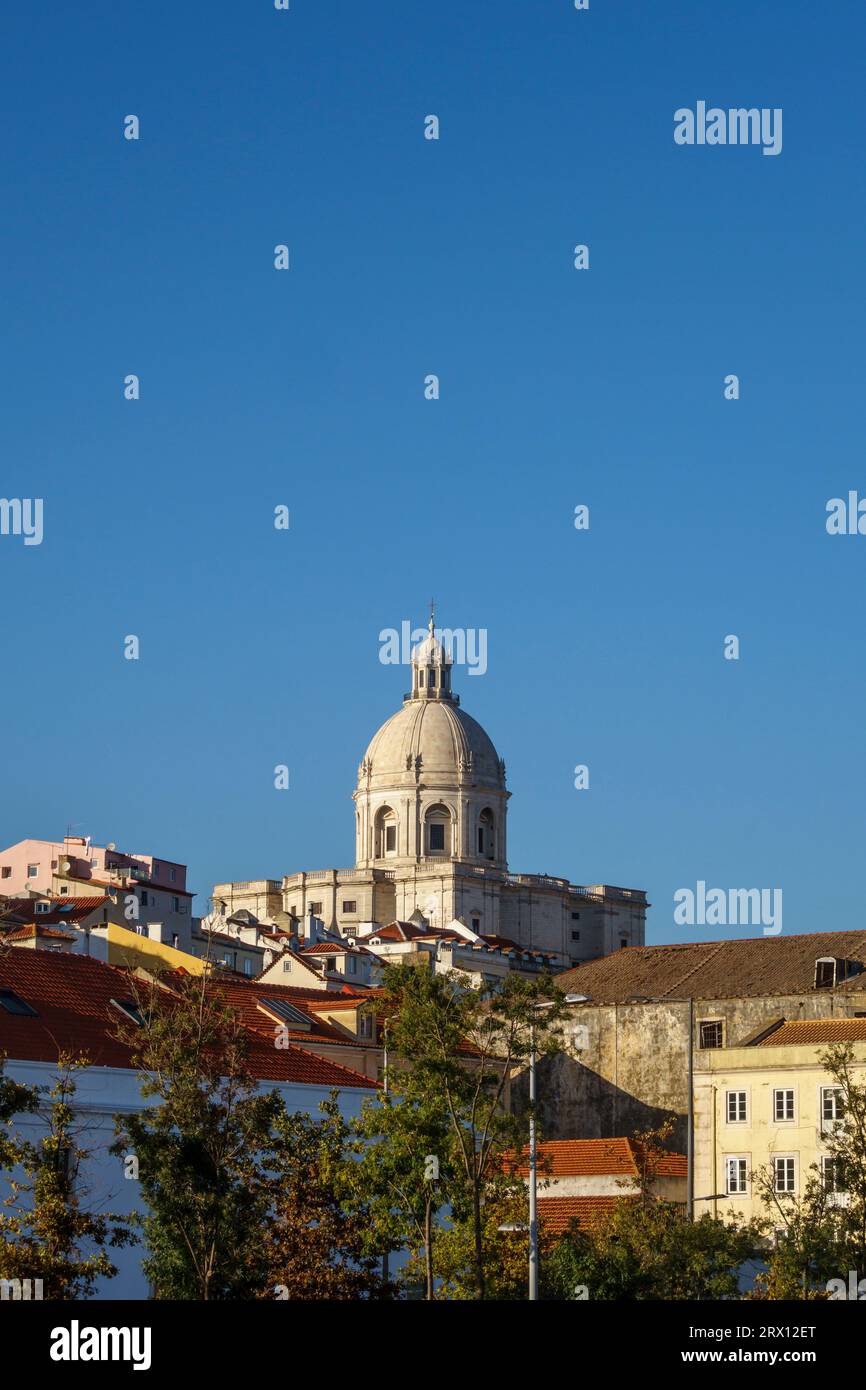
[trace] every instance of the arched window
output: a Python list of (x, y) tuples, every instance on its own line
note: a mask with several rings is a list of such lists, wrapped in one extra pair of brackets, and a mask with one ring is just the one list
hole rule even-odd
[(495, 858), (495, 821), (493, 813), (489, 808), (484, 808), (479, 818), (477, 830), (477, 855), (491, 860)]
[(387, 806), (383, 806), (376, 812), (374, 828), (375, 835), (374, 858), (382, 858), (397, 854), (397, 819), (393, 810)]
[(425, 815), (425, 854), (430, 855), (444, 855), (451, 853), (451, 814), (447, 806), (438, 804), (429, 808)]

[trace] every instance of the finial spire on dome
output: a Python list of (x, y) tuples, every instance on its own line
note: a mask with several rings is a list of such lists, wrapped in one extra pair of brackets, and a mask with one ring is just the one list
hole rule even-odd
[(435, 628), (435, 599), (431, 598), (430, 603), (430, 617), (428, 625), (428, 631), (433, 635)]

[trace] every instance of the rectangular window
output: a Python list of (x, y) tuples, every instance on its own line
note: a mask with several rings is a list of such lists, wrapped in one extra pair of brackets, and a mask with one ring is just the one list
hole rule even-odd
[(791, 1193), (795, 1191), (795, 1158), (791, 1156), (774, 1158), (774, 1190), (778, 1193)]
[(148, 892), (145, 890), (141, 890), (141, 905), (146, 907), (149, 903)]
[(836, 963), (835, 959), (829, 958), (827, 959), (820, 959), (816, 962), (815, 985), (816, 988), (832, 988), (836, 982)]
[(173, 910), (177, 913), (180, 909), (180, 904), (178, 896), (173, 896), (172, 899)]
[(746, 1157), (735, 1156), (726, 1158), (726, 1191), (730, 1194), (745, 1194), (747, 1190), (747, 1180), (748, 1166)]
[(249, 977), (252, 976), (252, 961), (248, 958), (244, 958), (243, 963), (243, 971), (244, 975)]
[(385, 845), (386, 853), (394, 852), (396, 849), (396, 826), (392, 825), (387, 825), (385, 831)]
[(721, 1048), (723, 1044), (723, 1021), (713, 1021), (701, 1022), (699, 1026), (699, 1045), (701, 1049)]
[(309, 903), (308, 908), (309, 912), (311, 912), (313, 916), (320, 917), (322, 913), (322, 901), (317, 901)]
[(175, 883), (176, 879), (176, 870), (172, 867), (169, 872), (170, 881)]
[(432, 852), (439, 852), (444, 851), (445, 845), (445, 826), (441, 824), (432, 824), (429, 828), (429, 847)]
[(794, 1090), (790, 1088), (774, 1090), (774, 1119), (776, 1123), (794, 1121)]
[(10, 866), (2, 866), (2, 878), (6, 879), (7, 878), (11, 877), (12, 870)]
[(38, 875), (39, 868), (39, 864), (28, 864), (27, 869), (27, 877), (30, 878), (34, 877)]
[(747, 1094), (745, 1090), (727, 1091), (727, 1123), (744, 1123), (747, 1119)]
[(283, 962), (283, 971), (287, 973), (292, 971), (292, 963), (290, 959), (284, 957)]
[(342, 913), (350, 915), (355, 915), (357, 912), (357, 904), (356, 900), (344, 900), (342, 906)]
[(844, 1108), (843, 1094), (840, 1087), (821, 1087), (821, 1094), (820, 1099), (822, 1128), (832, 1128), (843, 1118)]
[(571, 920), (575, 921), (580, 919), (580, 912), (571, 912)]
[(373, 1017), (369, 1014), (361, 1014), (358, 1019), (358, 1035), (360, 1038), (369, 1039), (373, 1037)]
[(842, 1165), (839, 1159), (831, 1156), (823, 1155), (821, 1159), (821, 1173), (824, 1190), (829, 1193), (840, 1193), (846, 1191), (842, 1175)]
[(346, 968), (350, 975), (356, 975), (358, 972), (358, 963), (355, 956), (346, 956)]
[(580, 941), (580, 931), (573, 930), (571, 933), (571, 939), (574, 941)]

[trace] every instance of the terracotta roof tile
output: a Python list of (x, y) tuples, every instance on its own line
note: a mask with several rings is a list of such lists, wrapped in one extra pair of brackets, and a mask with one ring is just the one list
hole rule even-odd
[[(82, 955), (45, 950), (11, 950), (0, 956), (0, 987), (12, 990), (36, 1011), (36, 1017), (10, 1014), (0, 1006), (0, 1050), (13, 1059), (55, 1062), (60, 1051), (86, 1052), (94, 1065), (127, 1068), (133, 1066), (129, 1046), (112, 1036), (119, 1015), (110, 1000), (131, 998), (132, 990), (128, 972)], [(376, 1083), (342, 1065), (305, 1050), (294, 1042), (288, 1049), (277, 1049), (258, 1029), (248, 1029), (248, 1063), (252, 1074), (260, 1080), (292, 1082), (327, 1087), (376, 1089)], [(230, 996), (240, 992), (234, 982), (220, 981), (213, 987)]]
[(866, 1041), (866, 1018), (854, 1018), (838, 1019), (802, 1020), (783, 1023), (771, 1033), (753, 1045), (763, 1047), (820, 1044), (847, 1041)]
[[(630, 1137), (617, 1137), (606, 1139), (579, 1139), (543, 1142), (538, 1145), (539, 1174), (545, 1178), (559, 1178), (577, 1176), (637, 1177), (640, 1173), (638, 1144)], [(656, 1170), (658, 1176), (686, 1177), (687, 1168), (686, 1155), (677, 1153), (667, 1153), (660, 1161)], [(524, 1160), (516, 1167), (520, 1176), (529, 1176), (528, 1158), (524, 1155)]]
[(540, 1224), (553, 1234), (564, 1234), (574, 1220), (580, 1225), (584, 1229), (610, 1213), (620, 1199), (614, 1196), (589, 1196), (543, 1197), (539, 1196), (537, 1203), (538, 1217)]

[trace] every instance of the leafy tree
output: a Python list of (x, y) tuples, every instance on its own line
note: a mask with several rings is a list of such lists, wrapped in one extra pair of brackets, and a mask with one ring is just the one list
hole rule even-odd
[[(523, 1184), (507, 1167), (506, 1156), (525, 1146), (529, 1114), (516, 1115), (507, 1110), (508, 1090), (513, 1073), (527, 1063), (533, 1040), (538, 1051), (554, 1049), (562, 1011), (561, 996), (548, 979), (528, 980), (513, 973), (497, 986), (471, 990), (458, 972), (440, 973), (403, 963), (387, 967), (383, 975), (385, 1009), (389, 1016), (389, 1051), (397, 1060), (394, 1094), (377, 1111), (367, 1110), (365, 1138), (375, 1142), (377, 1121), (382, 1144), (392, 1148), (383, 1168), (382, 1197), (395, 1203), (393, 1209), (405, 1246), (425, 1250), (425, 1283), (430, 1297), (436, 1265), (431, 1252), (433, 1196), (425, 1192), (417, 1171), (423, 1148), (439, 1159), (440, 1182), (434, 1201), (448, 1203), (448, 1225), (435, 1241), (445, 1254), (467, 1240), (471, 1243), (471, 1279), (475, 1299), (487, 1298), (490, 1266), (498, 1254), (487, 1238), (493, 1214), (515, 1197)], [(424, 1144), (412, 1143), (412, 1128), (417, 1123)], [(407, 1195), (395, 1201), (394, 1192), (398, 1179)], [(449, 1255), (449, 1268), (466, 1267)], [(423, 1204), (423, 1239), (417, 1241)]]
[(14, 1119), (24, 1114), (35, 1112), (38, 1107), (39, 1099), (38, 1088), (24, 1085), (13, 1080), (6, 1075), (5, 1068), (6, 1059), (5, 1054), (0, 1054), (0, 1171), (10, 1170), (17, 1166), (20, 1161), (22, 1152), (20, 1138), (13, 1128)]
[(135, 1156), (142, 1195), (149, 1209), (142, 1223), (148, 1253), (143, 1266), (156, 1298), (214, 1300), (256, 1297), (267, 1283), (268, 1273), (262, 1242), (269, 1201), (263, 1159), (280, 1102), (276, 1092), (261, 1095), (247, 1065), (246, 1029), (213, 988), (201, 977), (176, 981), (169, 992), (156, 985), (134, 987), (141, 1026), (120, 1024), (119, 1034), (131, 1047), (140, 1072), (142, 1097), (155, 1102), (137, 1114), (117, 1116), (118, 1139), (112, 1149), (121, 1157)]
[[(457, 1178), (450, 1146), (449, 1120), (437, 1095), (428, 1095), (424, 1077), (411, 1069), (391, 1070), (388, 1089), (365, 1103), (355, 1129), (357, 1161), (347, 1175), (354, 1195), (362, 1195), (368, 1206), (367, 1251), (388, 1252), (406, 1248), (416, 1255), (400, 1276), (403, 1284), (423, 1283), (427, 1300), (435, 1298), (434, 1251), (437, 1212), (448, 1203)], [(431, 1174), (429, 1160), (435, 1159), (436, 1175)]]
[(573, 1299), (577, 1286), (584, 1286), (593, 1300), (697, 1300), (738, 1298), (740, 1267), (753, 1256), (763, 1234), (763, 1224), (718, 1219), (706, 1213), (690, 1222), (682, 1205), (656, 1199), (655, 1184), (674, 1124), (668, 1120), (659, 1129), (642, 1132), (633, 1137), (638, 1161), (637, 1183), (622, 1181), (617, 1185), (635, 1189), (617, 1200), (613, 1207), (584, 1228), (574, 1223), (541, 1268), (546, 1296)]
[(266, 1226), (260, 1235), (268, 1280), (260, 1295), (298, 1300), (341, 1300), (389, 1297), (393, 1289), (379, 1274), (379, 1262), (367, 1249), (369, 1216), (364, 1198), (348, 1199), (347, 1176), (354, 1167), (352, 1135), (339, 1110), (336, 1091), (322, 1106), (323, 1120), (318, 1120), (303, 1112), (289, 1113), (281, 1104), (273, 1119), (272, 1137), (267, 1159), (267, 1183), (270, 1196), (270, 1211)]
[(83, 1202), (87, 1195), (80, 1182), (80, 1168), (90, 1154), (79, 1142), (74, 1120), (75, 1073), (88, 1064), (87, 1058), (60, 1054), (58, 1079), (47, 1091), (47, 1108), (37, 1098), (37, 1088), (21, 1088), (3, 1078), (0, 1082), (0, 1115), (12, 1106), (29, 1113), (39, 1112), (47, 1131), (36, 1142), (4, 1136), (1, 1143), (3, 1167), (15, 1166), (0, 1216), (0, 1272), (4, 1279), (41, 1279), (48, 1298), (74, 1300), (90, 1297), (99, 1278), (113, 1277), (117, 1272), (107, 1250), (128, 1244), (133, 1238), (126, 1219), (88, 1210)]
[(572, 1299), (576, 1285), (586, 1286), (592, 1299), (615, 1300), (694, 1300), (738, 1298), (739, 1269), (753, 1255), (763, 1233), (760, 1225), (717, 1219), (706, 1213), (691, 1223), (679, 1205), (661, 1201), (648, 1204), (626, 1197), (618, 1199), (611, 1211), (586, 1228), (573, 1227), (557, 1245), (541, 1270), (547, 1296)]

